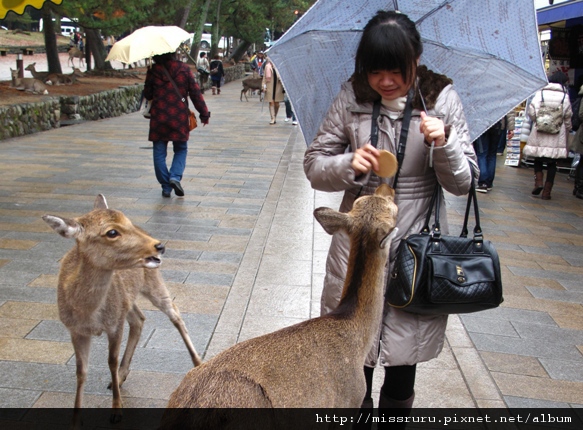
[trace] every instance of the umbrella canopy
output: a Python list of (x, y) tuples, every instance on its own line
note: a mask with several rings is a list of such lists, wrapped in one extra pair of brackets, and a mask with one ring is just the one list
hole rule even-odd
[(399, 1), (377, 0), (318, 0), (268, 51), (268, 55), (276, 66), (299, 122), (307, 144), (311, 143), (324, 116), (341, 86), (354, 73), (354, 59), (364, 26), (380, 10), (399, 10), (415, 22), (424, 43), (424, 50), (421, 60), (428, 68), (451, 78), (463, 104), (472, 140), (478, 137), (513, 108), (547, 83), (538, 37), (535, 9), (532, 1), (483, 0), (477, 1), (455, 0), (403, 0)]
[(181, 28), (176, 26), (148, 26), (139, 29), (114, 44), (111, 49), (105, 61), (117, 60), (127, 64), (130, 64), (153, 56), (176, 51), (182, 43), (190, 38), (190, 34)]
[[(27, 6), (31, 6), (37, 9), (41, 9), (46, 0), (0, 0), (0, 19), (4, 19), (9, 11), (13, 11), (17, 14), (22, 15), (24, 11)], [(62, 0), (49, 0), (56, 4), (61, 4)]]

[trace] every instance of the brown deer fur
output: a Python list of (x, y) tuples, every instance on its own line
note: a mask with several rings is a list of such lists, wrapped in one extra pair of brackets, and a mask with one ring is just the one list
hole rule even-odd
[(248, 102), (247, 93), (250, 91), (259, 91), (260, 97), (261, 102), (263, 98), (263, 94), (261, 91), (262, 82), (263, 78), (259, 77), (260, 78), (249, 77), (242, 81), (243, 89), (241, 90), (240, 101), (242, 101), (243, 94)]
[(34, 78), (18, 78), (18, 70), (9, 69), (11, 70), (12, 83), (12, 87), (18, 90), (23, 91), (30, 92), (34, 94), (48, 94), (47, 88), (45, 84), (39, 80)]
[[(159, 271), (160, 256), (165, 250), (164, 245), (133, 224), (122, 212), (108, 209), (105, 198), (100, 194), (96, 199), (93, 211), (77, 218), (69, 219), (44, 214), (43, 220), (63, 237), (76, 239), (75, 246), (62, 258), (58, 281), (58, 307), (60, 319), (70, 332), (77, 364), (77, 391), (74, 405), (77, 410), (82, 407), (83, 390), (86, 378), (91, 337), (106, 333), (109, 344), (109, 355), (108, 362), (112, 377), (110, 387), (113, 393), (114, 420), (120, 420), (122, 404), (120, 387), (128, 376), (130, 363), (141, 333), (145, 317), (136, 304), (136, 298), (140, 292), (169, 317), (182, 336), (195, 366), (201, 363), (189, 337), (183, 321), (171, 298)], [(125, 319), (129, 324), (129, 334), (126, 348), (118, 371), (118, 361)]]
[(85, 56), (84, 52), (78, 49), (77, 47), (73, 46), (68, 50), (69, 60), (68, 58), (68, 63), (69, 65), (69, 62), (74, 69), (74, 58), (78, 58), (79, 60), (79, 67), (81, 67), (81, 64), (84, 63), (84, 56)]
[[(384, 183), (370, 196), (364, 196), (355, 201), (353, 209), (347, 214), (327, 208), (318, 208), (313, 214), (330, 235), (343, 230), (350, 236), (351, 246), (347, 276), (339, 306), (331, 313), (237, 344), (194, 369), (190, 370), (169, 399), (168, 408), (359, 408), (364, 397), (366, 386), (363, 369), (365, 358), (371, 348), (381, 320), (383, 307), (384, 275), (390, 241), (396, 232), (397, 208), (393, 200), (395, 191)], [(207, 422), (176, 423), (186, 416), (167, 408), (162, 423), (162, 429), (177, 428), (183, 424), (187, 428), (210, 428)], [(229, 415), (229, 409), (214, 410), (212, 419)], [(222, 422), (227, 428), (228, 418)]]
[(30, 71), (33, 77), (34, 78), (39, 80), (43, 82), (45, 82), (50, 72), (46, 71), (36, 71), (35, 67), (36, 63), (31, 63), (24, 69)]

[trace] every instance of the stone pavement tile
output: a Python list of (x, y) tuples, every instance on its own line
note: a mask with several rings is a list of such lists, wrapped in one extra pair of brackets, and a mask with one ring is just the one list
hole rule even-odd
[(583, 283), (576, 281), (561, 281), (560, 284), (562, 286), (567, 290), (571, 292), (583, 292)]
[(583, 354), (579, 360), (573, 361), (549, 359), (550, 358), (541, 358), (540, 361), (552, 379), (561, 380), (566, 380), (576, 382), (583, 382)]
[[(551, 263), (558, 265), (570, 265), (563, 257), (555, 255), (550, 255), (548, 248), (542, 248), (528, 247), (528, 250), (523, 250), (526, 252), (517, 252), (517, 249), (508, 250), (497, 247), (498, 254), (501, 260), (506, 261), (512, 261), (513, 266), (518, 261), (524, 261), (529, 262), (540, 259), (539, 254), (544, 255), (545, 262)], [(531, 252), (534, 250), (538, 250), (541, 252)]]
[(583, 344), (583, 330), (559, 328), (560, 327), (549, 325), (540, 325), (522, 322), (513, 322), (513, 325), (521, 338), (528, 339), (537, 339), (556, 342), (562, 342), (566, 344)]
[(509, 396), (569, 403), (583, 405), (583, 382), (577, 382), (558, 380), (529, 376), (515, 375), (504, 373), (492, 372), (491, 374), (504, 397)]
[(579, 360), (581, 355), (575, 346), (567, 344), (559, 339), (551, 341), (540, 339), (526, 339), (504, 336), (497, 336), (488, 334), (476, 333), (470, 333), (470, 337), (479, 351), (485, 351), (519, 355), (542, 358), (553, 358), (565, 360)]
[(29, 319), (42, 320), (58, 320), (58, 310), (56, 304), (35, 303), (19, 302), (8, 301), (1, 306), (0, 307), (0, 318), (20, 318), (25, 314)]
[(463, 315), (463, 322), (466, 329), (469, 332), (488, 334), (511, 337), (519, 337), (519, 336), (510, 321), (501, 320), (493, 318), (484, 318), (479, 316), (479, 313), (473, 314)]
[(37, 400), (41, 396), (41, 391), (28, 390), (16, 389), (4, 388), (0, 388), (0, 408), (27, 408), (32, 407)]
[(274, 255), (264, 256), (261, 267), (260, 266), (255, 283), (255, 288), (267, 285), (293, 285), (302, 286), (309, 285), (311, 280), (311, 270), (312, 262), (308, 260), (285, 260), (285, 267), (281, 267), (281, 259)]
[(522, 355), (512, 354), (506, 354), (482, 351), (480, 355), (490, 372), (496, 372), (544, 378), (545, 377), (550, 377), (541, 364), (540, 360), (534, 357), (527, 357)]
[(310, 302), (305, 299), (310, 297), (310, 293), (311, 287), (308, 285), (304, 286), (290, 285), (267, 285), (263, 286), (255, 286), (252, 296), (250, 300), (246, 314), (248, 316), (269, 316), (297, 318), (306, 319), (310, 318)]
[[(165, 372), (170, 373), (184, 374), (193, 367), (193, 363), (185, 346), (180, 350), (145, 348), (136, 348), (130, 368), (136, 370), (155, 372), (160, 370), (161, 364)], [(93, 369), (102, 368), (109, 373), (108, 362), (108, 352), (106, 343), (92, 343), (92, 347), (89, 358), (90, 374)], [(71, 367), (75, 367), (75, 358), (73, 357), (66, 363)], [(204, 351), (204, 348), (195, 344), (196, 351)]]
[[(31, 407), (38, 408), (54, 408), (73, 407), (75, 400), (75, 393), (69, 393), (45, 391), (38, 398)], [(112, 396), (100, 395), (84, 394), (83, 403), (83, 408), (110, 408), (112, 405)], [(124, 397), (124, 407), (127, 407)]]
[(55, 364), (65, 364), (73, 354), (73, 346), (69, 343), (42, 341), (23, 339), (0, 338), (0, 360), (17, 361), (22, 361)]
[(71, 337), (67, 328), (63, 325), (61, 321), (49, 320), (44, 320), (37, 324), (26, 336), (27, 339), (41, 340), (59, 342), (71, 342)]
[(538, 298), (547, 299), (558, 301), (576, 303), (583, 304), (583, 292), (559, 291), (547, 288), (531, 287), (527, 287), (534, 297)]
[(559, 402), (544, 400), (525, 398), (510, 396), (505, 396), (504, 399), (506, 403), (508, 408), (533, 408), (545, 410), (556, 408), (569, 408), (573, 406), (566, 402)]
[[(175, 390), (183, 379), (184, 375), (158, 371), (150, 372), (133, 369), (130, 373), (126, 381), (122, 387), (122, 395), (124, 398), (124, 404), (126, 396), (129, 398), (144, 399), (148, 398), (153, 399), (165, 400), (163, 407), (165, 407), (170, 394)], [(132, 407), (134, 406), (125, 405), (127, 407)]]
[(0, 239), (0, 249), (8, 249), (19, 250), (30, 249), (39, 243), (35, 241), (7, 239)]
[(56, 290), (43, 288), (42, 289), (23, 286), (19, 286), (3, 285), (0, 289), (0, 300), (5, 301), (27, 302), (56, 303)]
[(0, 318), (0, 338), (23, 338), (30, 332), (38, 325), (40, 321), (31, 319), (17, 318)]
[(581, 312), (581, 305), (572, 303), (562, 302), (531, 297), (506, 296), (504, 304), (505, 307), (527, 310), (536, 311), (547, 312), (558, 326), (562, 328), (580, 330), (583, 325), (583, 316)]
[(174, 284), (169, 287), (175, 305), (179, 308), (181, 313), (188, 313), (218, 315), (220, 314), (229, 291), (229, 286), (205, 285), (183, 284)]
[(18, 270), (7, 270), (6, 266), (11, 260), (6, 261), (2, 264), (0, 259), (0, 285), (12, 285), (17, 284), (22, 285), (26, 285), (38, 278), (41, 274)]

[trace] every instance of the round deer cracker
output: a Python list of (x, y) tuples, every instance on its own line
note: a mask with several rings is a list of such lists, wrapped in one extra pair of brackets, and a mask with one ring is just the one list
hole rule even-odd
[(380, 150), (380, 155), (378, 159), (379, 165), (379, 170), (375, 173), (380, 177), (386, 178), (393, 177), (396, 173), (398, 168), (398, 164), (395, 156), (390, 152), (386, 150)]

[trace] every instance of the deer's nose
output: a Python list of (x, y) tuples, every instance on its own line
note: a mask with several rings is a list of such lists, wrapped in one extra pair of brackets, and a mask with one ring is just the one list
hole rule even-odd
[(165, 246), (161, 243), (159, 243), (155, 245), (156, 250), (160, 252), (160, 254), (164, 254), (165, 250)]

